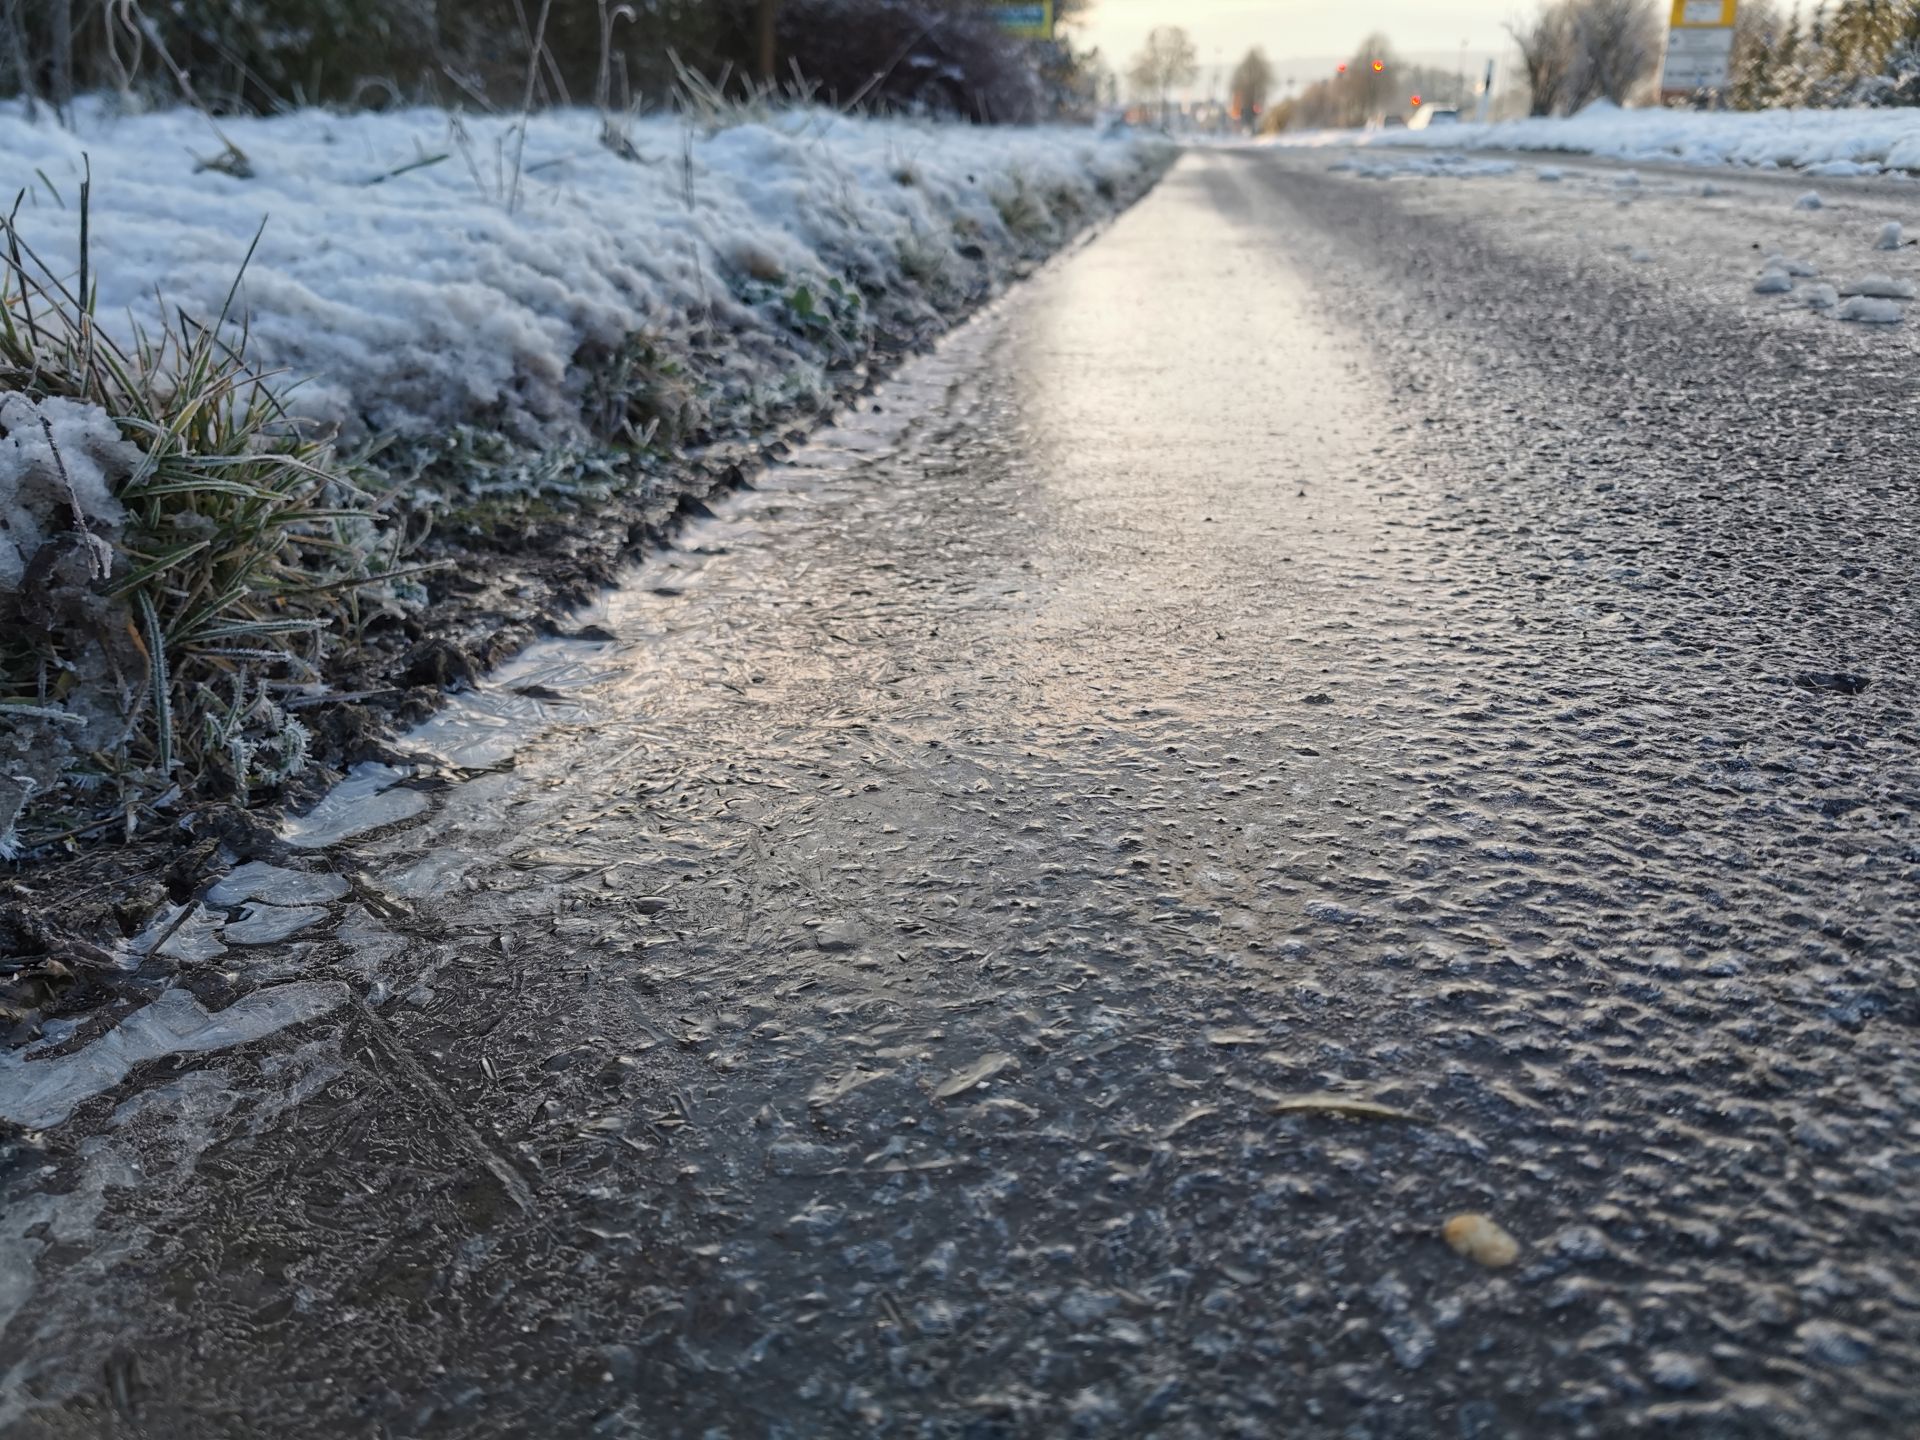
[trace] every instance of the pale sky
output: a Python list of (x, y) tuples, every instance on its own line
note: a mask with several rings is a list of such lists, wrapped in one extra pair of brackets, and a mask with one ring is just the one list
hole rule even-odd
[(1467, 68), (1476, 72), (1490, 56), (1504, 62), (1510, 50), (1502, 23), (1533, 8), (1532, 0), (1093, 0), (1091, 13), (1075, 31), (1083, 44), (1098, 44), (1107, 63), (1122, 74), (1150, 30), (1159, 25), (1182, 25), (1195, 42), (1203, 72), (1218, 63), (1230, 68), (1251, 45), (1262, 46), (1280, 78), (1316, 79), (1339, 57), (1347, 56), (1364, 36), (1375, 29), (1388, 35), (1401, 55), (1425, 63), (1454, 68), (1465, 40)]

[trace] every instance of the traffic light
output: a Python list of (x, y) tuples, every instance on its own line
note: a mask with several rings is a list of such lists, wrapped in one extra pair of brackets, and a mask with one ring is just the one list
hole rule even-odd
[(1421, 95), (1415, 94), (1410, 97), (1412, 107), (1417, 108), (1422, 104)]
[(1384, 69), (1384, 62), (1378, 58), (1372, 61), (1372, 68), (1375, 73), (1381, 73)]
[(1346, 62), (1342, 62), (1336, 65), (1337, 74), (1345, 75), (1347, 68)]

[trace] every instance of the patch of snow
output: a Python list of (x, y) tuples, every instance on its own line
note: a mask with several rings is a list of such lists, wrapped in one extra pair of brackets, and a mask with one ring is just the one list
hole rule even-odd
[(1875, 173), (1880, 170), (1920, 170), (1920, 110), (1898, 107), (1833, 110), (1692, 111), (1654, 107), (1632, 109), (1595, 105), (1569, 117), (1535, 117), (1488, 123), (1465, 123), (1420, 131), (1302, 132), (1281, 136), (1277, 143), (1291, 145), (1359, 144), (1368, 147), (1551, 152), (1594, 155), (1632, 162), (1660, 161), (1702, 165), (1738, 164), (1764, 170), (1786, 168), (1809, 169), (1845, 161), (1847, 174)]
[(263, 216), (268, 223), (239, 292), (256, 360), (302, 379), (292, 403), (352, 435), (390, 430), (416, 435), (471, 421), (543, 445), (577, 440), (586, 427), (583, 356), (641, 335), (670, 337), (715, 328), (733, 341), (725, 382), (735, 394), (825, 395), (834, 343), (814, 321), (830, 280), (932, 315), (926, 288), (974, 255), (991, 280), (1006, 280), (1024, 253), (1113, 208), (1117, 195), (1135, 190), (1173, 153), (1164, 139), (1070, 127), (993, 127), (843, 116), (832, 109), (793, 109), (760, 121), (704, 132), (667, 115), (632, 121), (630, 159), (601, 143), (601, 116), (585, 108), (542, 113), (527, 123), (518, 185), (495, 174), (495, 156), (520, 151), (518, 117), (457, 116), (431, 107), (346, 115), (311, 109), (220, 122), (253, 170), (245, 179), (195, 163), (216, 147), (203, 118), (189, 109), (128, 116), (91, 101), (78, 107), (72, 129), (0, 102), (0, 190), (24, 194), (20, 230), (56, 274), (77, 268), (77, 186), (91, 160), (91, 250), (102, 324), (123, 338), (133, 323), (153, 324), (161, 300), (209, 323), (218, 313)]
[(1837, 159), (1804, 166), (1804, 174), (1826, 177), (1849, 177), (1882, 173), (1884, 167), (1877, 162)]
[(1763, 271), (1753, 286), (1753, 294), (1777, 294), (1790, 292), (1793, 288), (1793, 279), (1784, 270), (1771, 269)]
[(1793, 203), (1793, 208), (1797, 210), (1817, 210), (1823, 208), (1824, 201), (1817, 191), (1809, 190), (1798, 196)]
[(1874, 247), (1879, 250), (1898, 250), (1902, 244), (1902, 224), (1897, 221), (1889, 221), (1882, 226)]
[[(60, 397), (34, 401), (22, 393), (0, 395), (0, 593), (19, 590), (27, 564), (42, 545), (75, 511), (90, 525), (110, 536), (125, 522), (125, 511), (113, 494), (118, 484), (130, 476), (141, 459), (139, 450), (124, 438), (111, 416), (97, 406)], [(105, 574), (113, 552), (97, 535), (90, 540)]]
[(1834, 313), (1838, 320), (1860, 323), (1879, 324), (1899, 323), (1902, 318), (1902, 312), (1898, 304), (1892, 300), (1867, 296), (1857, 295), (1844, 301)]
[(1840, 298), (1837, 290), (1833, 285), (1825, 283), (1816, 283), (1805, 288), (1801, 293), (1801, 301), (1812, 309), (1829, 309), (1838, 304)]
[(1914, 283), (1879, 274), (1872, 274), (1839, 284), (1839, 293), (1844, 296), (1864, 296), (1888, 299), (1909, 300), (1915, 297), (1916, 291)]
[(1543, 166), (1537, 168), (1535, 174), (1538, 181), (1546, 183), (1555, 183), (1563, 180), (1563, 173), (1559, 168)]

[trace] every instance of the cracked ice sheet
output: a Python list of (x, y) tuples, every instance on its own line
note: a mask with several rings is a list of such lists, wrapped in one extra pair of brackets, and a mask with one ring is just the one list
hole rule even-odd
[(63, 1123), (79, 1105), (119, 1084), (140, 1064), (173, 1055), (213, 1051), (251, 1043), (292, 1025), (312, 1020), (335, 1009), (349, 997), (347, 987), (341, 982), (297, 982), (253, 992), (222, 1011), (210, 1014), (186, 990), (169, 990), (96, 1041), (74, 1053), (45, 1060), (23, 1060), (0, 1053), (0, 1118), (33, 1131)]
[(254, 860), (239, 866), (209, 889), (206, 898), (210, 905), (228, 906), (254, 900), (276, 905), (304, 905), (323, 904), (340, 898), (347, 893), (349, 886), (345, 877), (329, 873), (296, 871)]
[(331, 911), (321, 906), (288, 907), (255, 902), (248, 904), (240, 920), (228, 924), (223, 933), (229, 943), (240, 946), (258, 946), (274, 944), (327, 918)]
[(412, 818), (428, 808), (428, 797), (417, 790), (393, 788), (411, 772), (372, 761), (358, 764), (306, 815), (288, 818), (281, 831), (288, 844), (301, 849), (319, 849), (384, 826)]
[(535, 642), (498, 669), (480, 688), (450, 696), (441, 710), (407, 733), (404, 743), (446, 764), (466, 769), (487, 769), (506, 762), (527, 742), (557, 721), (579, 717), (585, 712), (567, 700), (568, 692), (587, 692), (625, 673), (620, 666), (600, 663), (601, 657), (613, 648), (609, 643), (560, 638)]

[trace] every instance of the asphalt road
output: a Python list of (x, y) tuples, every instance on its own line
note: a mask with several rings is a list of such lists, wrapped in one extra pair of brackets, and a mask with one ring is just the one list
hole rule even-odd
[[(1802, 181), (1568, 171), (1369, 179), (1310, 154), (1194, 153), (1147, 199), (689, 534), (595, 617), (617, 638), (550, 648), (480, 701), (547, 722), (503, 769), (481, 728), (437, 732), (425, 814), (324, 853), (362, 889), (301, 940), (219, 958), (240, 980), (347, 979), (354, 1001), (260, 1044), (151, 1065), (12, 1158), (0, 1270), (0, 1412), (9, 1436), (1909, 1436), (1920, 1430), (1920, 860), (1913, 338), (1749, 293), (1763, 253), (1779, 248), (1832, 274), (1916, 274), (1915, 251), (1872, 252), (1877, 226), (1920, 205), (1881, 189), (1794, 211)], [(1440, 1230), (1458, 1212), (1491, 1215), (1521, 1247), (1502, 1270), (1454, 1254)]]

